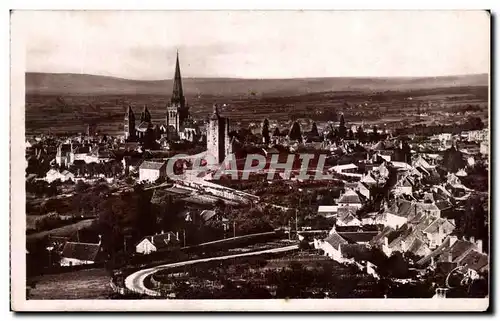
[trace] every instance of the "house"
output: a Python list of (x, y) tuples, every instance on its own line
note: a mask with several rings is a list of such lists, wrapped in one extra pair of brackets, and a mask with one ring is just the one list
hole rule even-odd
[(200, 213), (200, 217), (203, 222), (206, 223), (209, 221), (218, 221), (222, 222), (223, 227), (226, 232), (230, 228), (229, 224), (229, 220), (225, 218), (215, 210), (204, 210)]
[(380, 177), (386, 179), (389, 177), (389, 168), (388, 170), (387, 166), (385, 162), (375, 169), (378, 171)]
[(416, 168), (419, 167), (420, 167), (425, 170), (428, 171), (436, 167), (435, 166), (430, 164), (428, 164), (430, 163), (421, 156), (423, 155), (419, 155), (412, 163), (412, 166)]
[(360, 199), (357, 193), (351, 189), (347, 189), (345, 193), (340, 197), (337, 203), (338, 203), (339, 208), (342, 207), (346, 206), (355, 207), (358, 209), (362, 207), (362, 204)]
[(412, 195), (413, 191), (413, 183), (409, 176), (407, 175), (398, 181), (394, 187), (394, 193), (397, 195), (403, 194)]
[(365, 175), (361, 178), (360, 182), (366, 184), (368, 186), (373, 186), (377, 184), (377, 182), (373, 176), (372, 177), (371, 173)]
[(337, 216), (336, 225), (341, 226), (361, 226), (362, 222), (356, 217), (356, 213), (358, 209), (357, 207), (353, 206), (343, 206), (338, 208), (337, 212)]
[(387, 236), (388, 240), (387, 250), (389, 254), (395, 251), (404, 252), (410, 252), (419, 256), (425, 256), (432, 252), (428, 245), (429, 241), (426, 235), (423, 231), (426, 228), (431, 224), (433, 220), (432, 218), (422, 214), (418, 214), (415, 218), (415, 222), (409, 222)]
[(375, 236), (370, 240), (368, 244), (373, 247), (380, 248), (385, 255), (390, 256), (392, 252), (389, 248), (389, 235), (393, 234), (395, 231), (395, 229), (389, 226), (386, 226)]
[(327, 256), (336, 261), (341, 262), (343, 258), (342, 257), (341, 246), (349, 243), (344, 239), (333, 229), (326, 238), (322, 240), (314, 239), (314, 248), (322, 250), (325, 256)]
[(379, 232), (377, 231), (367, 231), (359, 230), (357, 231), (337, 231), (337, 232), (340, 236), (351, 244), (369, 244), (371, 240), (379, 234)]
[(442, 218), (438, 218), (433, 222), (425, 229), (423, 231), (426, 235), (429, 242), (429, 248), (434, 249), (441, 245), (444, 239), (455, 230), (455, 226), (454, 222), (448, 219)]
[(321, 215), (327, 218), (332, 217), (337, 215), (338, 206), (336, 205), (319, 205), (318, 208), (317, 214), (320, 215)]
[(359, 181), (355, 189), (360, 195), (364, 196), (366, 200), (369, 200), (371, 195), (370, 192), (369, 186), (366, 183)]
[(58, 170), (54, 169), (50, 169), (46, 174), (45, 180), (49, 183), (51, 183), (56, 180), (61, 180), (62, 182), (75, 179), (75, 175), (67, 170), (62, 171), (64, 172), (59, 172)]
[(180, 244), (179, 239), (179, 235), (172, 232), (166, 232), (168, 233), (163, 233), (144, 237), (136, 246), (136, 253), (147, 254), (154, 252), (159, 251), (177, 246)]
[(160, 178), (166, 178), (167, 175), (166, 170), (166, 162), (162, 161), (143, 161), (139, 168), (139, 181), (145, 181), (154, 182)]
[(402, 226), (408, 222), (408, 217), (403, 214), (399, 212), (396, 212), (386, 208), (386, 209), (377, 215), (374, 219), (373, 224), (379, 225), (377, 224), (379, 224), (390, 227), (394, 229), (397, 229)]
[(412, 166), (407, 163), (398, 161), (391, 161), (391, 165), (392, 164), (394, 168), (401, 170), (410, 171), (412, 170)]
[(61, 254), (61, 258), (59, 264), (62, 266), (71, 266), (84, 265), (95, 264), (103, 259), (103, 255), (101, 250), (101, 246), (100, 242), (96, 244), (92, 243), (70, 242), (66, 242), (64, 246)]
[(450, 235), (442, 242), (443, 243), (428, 255), (418, 261), (416, 264), (422, 267), (429, 265), (433, 268), (445, 265), (447, 266), (446, 272), (450, 271), (456, 267), (461, 266), (465, 269), (473, 272), (472, 275), (477, 275), (477, 273), (487, 271), (489, 268), (488, 256), (482, 251), (482, 240), (475, 241), (472, 237), (470, 240), (458, 239), (456, 236)]
[(70, 180), (74, 181), (75, 177), (75, 175), (67, 170), (65, 170), (61, 172), (61, 181), (66, 181)]

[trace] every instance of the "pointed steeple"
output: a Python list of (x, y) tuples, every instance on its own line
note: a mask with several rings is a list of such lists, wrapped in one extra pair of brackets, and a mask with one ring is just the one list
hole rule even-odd
[(148, 110), (147, 105), (144, 105), (144, 109), (142, 113), (141, 114), (141, 123), (144, 122), (151, 122), (151, 116)]
[(126, 115), (126, 119), (133, 121), (135, 121), (135, 116), (133, 111), (130, 105), (129, 104), (127, 113)]
[(183, 92), (181, 75), (180, 68), (178, 51), (177, 50), (176, 62), (175, 73), (174, 77), (173, 90), (171, 99), (171, 103), (174, 104), (180, 104), (184, 108), (185, 100)]

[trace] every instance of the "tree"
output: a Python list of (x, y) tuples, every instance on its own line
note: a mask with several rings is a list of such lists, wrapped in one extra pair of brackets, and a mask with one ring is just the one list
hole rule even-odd
[(488, 214), (484, 207), (486, 200), (479, 195), (475, 195), (470, 197), (467, 201), (465, 205), (465, 210), (463, 214), (458, 221), (458, 229), (459, 235), (464, 236), (468, 238), (472, 237), (483, 240), (483, 245), (487, 248), (488, 234)]
[(269, 144), (270, 140), (269, 123), (268, 118), (264, 119), (262, 126), (262, 132), (261, 132), (263, 139), (263, 141), (265, 144)]
[(289, 139), (292, 140), (296, 140), (300, 142), (302, 142), (302, 134), (301, 130), (300, 125), (297, 121), (295, 121), (292, 126), (289, 133)]
[(311, 135), (315, 136), (319, 136), (318, 128), (317, 127), (316, 122), (313, 122), (312, 125), (311, 132), (310, 130)]
[(363, 127), (359, 126), (357, 129), (356, 136), (360, 143), (364, 143), (366, 140), (366, 134), (363, 129)]
[(373, 129), (371, 135), (370, 134), (371, 141), (376, 142), (378, 142), (380, 138), (378, 131), (378, 130), (377, 126), (373, 126)]
[(443, 159), (443, 166), (449, 171), (447, 172), (455, 173), (466, 166), (466, 162), (461, 152), (456, 149), (454, 145), (452, 147), (444, 152)]
[(344, 116), (345, 115), (341, 114), (339, 123), (338, 132), (338, 137), (341, 138), (345, 138), (347, 133), (347, 129), (345, 125), (345, 121)]
[(273, 136), (280, 136), (280, 132), (278, 127), (275, 127), (273, 134)]
[(347, 138), (349, 139), (353, 139), (354, 137), (354, 131), (353, 133), (352, 129), (349, 129), (347, 133)]

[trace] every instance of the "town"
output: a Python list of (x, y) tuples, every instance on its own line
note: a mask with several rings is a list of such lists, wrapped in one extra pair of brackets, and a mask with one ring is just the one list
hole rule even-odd
[[(117, 134), (101, 130), (98, 124), (88, 124), (86, 133), (39, 133), (26, 136), (26, 221), (27, 295), (29, 299), (136, 298), (158, 297), (184, 299), (205, 298), (409, 298), (488, 297), (489, 250), (489, 127), (479, 107), (470, 105), (446, 115), (447, 123), (432, 124), (423, 120), (440, 118), (441, 109), (418, 103), (411, 117), (415, 123), (375, 124), (358, 112), (351, 120), (353, 108), (347, 100), (344, 108), (315, 121), (306, 115), (285, 121), (270, 116), (247, 123), (232, 120), (231, 106), (224, 101), (213, 101), (210, 112), (200, 117), (193, 116), (183, 90), (180, 61), (177, 52), (172, 92), (161, 122), (153, 121), (149, 106), (124, 105), (123, 129)], [(369, 114), (371, 101), (357, 107)], [(260, 165), (247, 160), (258, 155)], [(64, 286), (74, 290), (60, 292)]]

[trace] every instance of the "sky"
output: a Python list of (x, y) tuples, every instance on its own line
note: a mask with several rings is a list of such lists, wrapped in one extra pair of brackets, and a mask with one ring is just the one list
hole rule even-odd
[(173, 77), (176, 52), (178, 49), (183, 77), (283, 78), (331, 77), (418, 77), (488, 73), (490, 54), (489, 15), (484, 11), (22, 11), (17, 11), (19, 24), (22, 28), (26, 51), (26, 69), (30, 72), (80, 73), (146, 80), (168, 79)]

